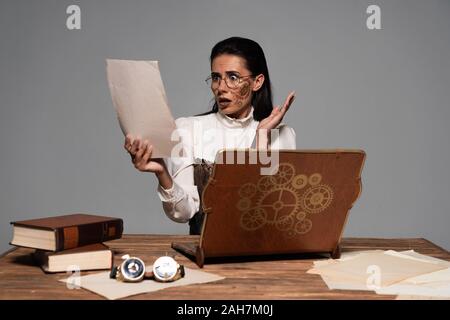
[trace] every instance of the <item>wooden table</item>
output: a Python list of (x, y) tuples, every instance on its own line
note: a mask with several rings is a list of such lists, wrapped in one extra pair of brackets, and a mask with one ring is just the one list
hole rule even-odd
[[(210, 283), (170, 288), (151, 293), (134, 296), (128, 299), (218, 299), (225, 300), (244, 299), (248, 300), (259, 299), (394, 299), (396, 296), (380, 295), (364, 291), (351, 291), (329, 290), (320, 276), (306, 273), (312, 266), (313, 261), (324, 257), (317, 255), (304, 255), (300, 256), (285, 256), (269, 261), (226, 261), (205, 265), (202, 270), (224, 276), (224, 280)], [(102, 297), (85, 290), (69, 290), (59, 279), (67, 278), (67, 274), (45, 274), (33, 262), (30, 255), (31, 249), (20, 248), (10, 250), (0, 257), (0, 299), (103, 299)], [(106, 243), (115, 251), (115, 263), (119, 262), (122, 255), (126, 253), (140, 257), (147, 263), (152, 263), (157, 257), (167, 254), (174, 256), (179, 262), (190, 268), (197, 268), (194, 262), (172, 249), (170, 245), (172, 241), (191, 241), (196, 236), (160, 235), (124, 235), (122, 239)], [(362, 238), (345, 238), (342, 242), (342, 252), (373, 249), (414, 250), (420, 253), (450, 261), (450, 253), (425, 239), (384, 239)], [(89, 272), (82, 272), (83, 276)]]

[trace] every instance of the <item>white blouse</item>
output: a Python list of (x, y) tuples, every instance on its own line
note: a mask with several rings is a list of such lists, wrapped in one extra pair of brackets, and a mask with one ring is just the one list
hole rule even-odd
[[(182, 158), (171, 157), (163, 159), (173, 180), (173, 186), (169, 189), (165, 189), (158, 183), (157, 192), (162, 204), (165, 214), (174, 221), (182, 223), (188, 222), (199, 209), (200, 199), (197, 187), (194, 183), (194, 163), (201, 163), (201, 159), (211, 162), (215, 161), (216, 152), (224, 148), (254, 148), (256, 139), (256, 130), (259, 123), (253, 117), (253, 106), (247, 118), (235, 119), (219, 112), (201, 116), (182, 117), (175, 120), (178, 129), (180, 144), (186, 152)], [(294, 129), (281, 123), (277, 126), (278, 132), (271, 142), (270, 149), (296, 149), (296, 135)]]

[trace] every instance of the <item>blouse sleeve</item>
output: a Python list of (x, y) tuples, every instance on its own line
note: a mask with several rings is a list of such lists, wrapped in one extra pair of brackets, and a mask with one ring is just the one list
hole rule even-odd
[(189, 165), (178, 172), (174, 177), (170, 171), (168, 172), (172, 175), (173, 184), (170, 189), (165, 189), (160, 185), (158, 184), (157, 192), (159, 197), (162, 202), (162, 206), (165, 213), (171, 220), (182, 223), (188, 222), (199, 209), (199, 196), (197, 188), (194, 184), (193, 173), (193, 165)]
[(180, 118), (176, 120), (177, 128), (183, 130), (179, 130), (181, 141), (180, 141), (187, 152), (183, 158), (168, 158), (164, 159), (168, 171), (172, 178), (173, 184), (170, 189), (165, 189), (158, 183), (157, 194), (162, 202), (162, 206), (165, 213), (172, 221), (183, 223), (188, 222), (199, 209), (200, 200), (197, 187), (194, 183), (194, 174), (192, 148), (189, 126), (189, 122), (187, 118)]

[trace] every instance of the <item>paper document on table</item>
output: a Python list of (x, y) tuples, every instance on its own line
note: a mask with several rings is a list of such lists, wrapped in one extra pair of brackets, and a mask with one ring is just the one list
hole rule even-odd
[[(110, 272), (103, 272), (81, 276), (79, 279), (80, 286), (85, 289), (105, 297), (110, 300), (119, 299), (140, 294), (152, 292), (168, 288), (213, 282), (225, 279), (225, 277), (196, 269), (185, 268), (185, 277), (173, 282), (160, 283), (153, 280), (146, 280), (137, 283), (125, 282), (121, 282), (109, 277)], [(69, 283), (74, 280), (72, 276), (58, 281)], [(194, 289), (190, 288), (186, 289), (185, 294), (188, 295)]]
[[(357, 290), (374, 291), (378, 294), (401, 295), (400, 299), (413, 299), (420, 297), (446, 299), (450, 298), (450, 262), (418, 253), (412, 250), (399, 252), (391, 250), (386, 251), (379, 250), (365, 251), (343, 253), (341, 259), (334, 259), (314, 261), (314, 267), (306, 272), (320, 275), (330, 290)], [(368, 280), (374, 280), (377, 271), (379, 283)]]
[(129, 60), (107, 59), (107, 78), (113, 103), (115, 107), (121, 129), (125, 135), (129, 133), (135, 136), (140, 136), (143, 140), (147, 139), (153, 146), (152, 158), (171, 157), (171, 151), (178, 141), (172, 141), (171, 136), (176, 127), (175, 122), (171, 113), (164, 87), (159, 70), (158, 61), (141, 61)]
[(364, 253), (356, 256), (352, 259), (345, 260), (338, 263), (332, 263), (327, 265), (315, 267), (313, 271), (309, 271), (309, 273), (315, 273), (333, 277), (337, 277), (343, 280), (352, 282), (365, 283), (368, 277), (368, 270), (377, 269), (382, 275), (380, 282), (380, 286), (386, 286), (403, 280), (409, 278), (423, 274), (445, 269), (446, 266), (431, 261), (427, 262), (416, 259), (408, 259), (381, 252), (375, 252), (373, 253)]

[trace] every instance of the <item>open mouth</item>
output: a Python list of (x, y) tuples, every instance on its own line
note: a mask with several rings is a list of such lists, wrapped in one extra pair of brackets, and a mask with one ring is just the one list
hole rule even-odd
[(219, 106), (224, 107), (228, 106), (232, 101), (230, 99), (222, 97), (221, 96), (218, 100), (218, 102)]

